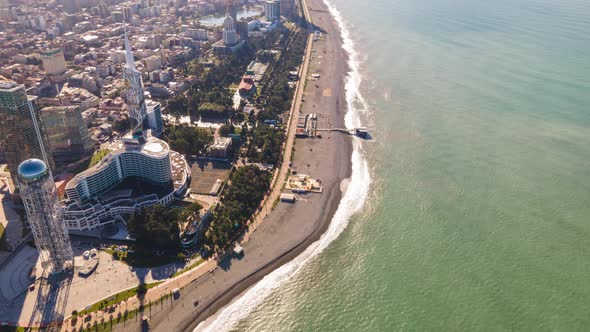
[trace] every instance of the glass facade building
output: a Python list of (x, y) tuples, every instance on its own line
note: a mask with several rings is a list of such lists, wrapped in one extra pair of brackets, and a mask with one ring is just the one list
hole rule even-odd
[(79, 160), (92, 154), (94, 150), (94, 143), (91, 138), (87, 127), (83, 119), (79, 106), (53, 106), (51, 107), (46, 107), (41, 110), (42, 119), (49, 144), (50, 150), (55, 162), (60, 163), (70, 162)]
[[(0, 149), (2, 150), (12, 178), (13, 182), (17, 183), (18, 176), (17, 171), (19, 164), (23, 161), (32, 158), (44, 160), (43, 150), (39, 143), (35, 126), (33, 121), (37, 122), (40, 135), (44, 145), (49, 147), (40, 117), (40, 113), (33, 100), (29, 100), (30, 96), (27, 96), (24, 85), (20, 85), (12, 81), (0, 76)], [(52, 156), (47, 154), (47, 159), (50, 169), (54, 167)]]

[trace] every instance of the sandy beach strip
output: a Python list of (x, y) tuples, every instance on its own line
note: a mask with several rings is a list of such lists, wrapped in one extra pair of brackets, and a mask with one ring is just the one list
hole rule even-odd
[[(299, 173), (321, 179), (324, 189), (323, 193), (302, 195), (295, 204), (280, 203), (256, 230), (244, 247), (244, 257), (240, 259), (226, 259), (213, 271), (204, 275), (182, 289), (180, 298), (153, 305), (150, 311), (143, 313), (151, 316), (150, 329), (154, 331), (192, 331), (198, 323), (214, 315), (227, 304), (272, 271), (295, 258), (312, 243), (318, 240), (327, 228), (342, 197), (340, 186), (342, 181), (350, 176), (351, 168), (352, 138), (344, 134), (324, 132), (322, 139), (296, 139), (293, 168)], [(305, 114), (318, 113), (318, 128), (343, 127), (346, 104), (344, 86), (348, 69), (346, 54), (342, 48), (342, 41), (337, 25), (322, 0), (306, 0), (315, 26), (324, 33), (322, 40), (314, 42), (313, 51), (310, 61), (309, 74), (316, 73), (321, 75), (319, 81), (309, 80), (306, 85), (305, 98), (301, 112)], [(117, 331), (138, 331), (142, 328), (137, 320), (115, 326)]]

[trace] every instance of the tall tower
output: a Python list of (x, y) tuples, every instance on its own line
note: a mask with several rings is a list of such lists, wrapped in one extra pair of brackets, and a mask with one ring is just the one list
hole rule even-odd
[(123, 68), (123, 77), (125, 81), (125, 97), (128, 107), (132, 130), (135, 129), (143, 129), (145, 124), (146, 110), (145, 100), (142, 79), (141, 73), (135, 68), (134, 59), (126, 32), (126, 28), (124, 33), (125, 39), (125, 47), (126, 53), (125, 58), (126, 62)]
[(71, 268), (73, 264), (73, 255), (63, 218), (62, 209), (59, 202), (54, 182), (51, 173), (45, 163), (38, 159), (29, 159), (22, 162), (18, 168), (20, 190), (36, 245), (42, 260), (48, 263), (47, 267), (51, 273), (59, 273)]
[(237, 12), (238, 10), (234, 3), (234, 0), (228, 0), (227, 5), (227, 12), (232, 18), (234, 22), (237, 22)]
[(35, 106), (34, 103), (26, 93), (24, 86), (0, 76), (0, 123), (2, 127), (0, 129), (0, 148), (3, 152), (11, 175), (12, 180), (16, 185), (18, 177), (17, 170), (20, 163), (25, 160), (31, 158), (35, 158), (42, 159), (50, 168), (53, 167), (53, 160), (50, 155), (46, 155), (44, 150), (40, 143), (41, 141), (44, 146), (48, 146), (40, 118), (40, 113)]
[(235, 27), (235, 23), (232, 17), (228, 13), (224, 21), (224, 28), (222, 34), (223, 39), (223, 43), (226, 45), (233, 45), (237, 43), (237, 40)]

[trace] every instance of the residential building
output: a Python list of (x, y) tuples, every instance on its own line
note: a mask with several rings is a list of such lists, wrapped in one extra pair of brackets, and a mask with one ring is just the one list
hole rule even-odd
[(249, 35), (248, 21), (242, 20), (241, 21), (237, 21), (236, 26), (236, 31), (240, 38), (240, 39), (244, 40), (248, 39)]
[(280, 0), (280, 14), (286, 17), (289, 17), (293, 15), (295, 11), (295, 0)]
[(272, 21), (279, 20), (280, 18), (280, 2), (275, 0), (268, 0), (263, 3), (264, 16), (269, 20)]
[(43, 67), (48, 77), (53, 81), (61, 81), (65, 79), (64, 75), (67, 69), (64, 55), (61, 49), (57, 48), (53, 49), (49, 49), (38, 52), (43, 65)]
[(229, 149), (232, 143), (232, 139), (228, 137), (220, 137), (215, 139), (213, 143), (209, 148), (209, 156), (213, 158), (219, 158), (224, 159), (228, 157), (228, 155)]
[(147, 114), (148, 126), (152, 131), (152, 135), (158, 136), (162, 133), (163, 127), (163, 123), (161, 109), (161, 104), (152, 100), (147, 100), (146, 102)]

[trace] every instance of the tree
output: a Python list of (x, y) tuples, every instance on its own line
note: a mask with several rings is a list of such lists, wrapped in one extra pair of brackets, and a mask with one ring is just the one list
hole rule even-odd
[(246, 166), (238, 169), (231, 176), (230, 181), (232, 184), (220, 199), (221, 203), (214, 212), (212, 218), (209, 230), (206, 232), (205, 242), (211, 249), (224, 247), (227, 243), (241, 228), (245, 226), (248, 220), (259, 206), (262, 199), (270, 186), (270, 174), (255, 166)]
[(137, 293), (140, 294), (146, 294), (148, 289), (147, 288), (146, 284), (143, 283), (141, 284), (137, 287)]
[(254, 130), (253, 135), (248, 148), (247, 156), (251, 161), (269, 164), (276, 164), (279, 162), (284, 135), (283, 131), (269, 126), (270, 125), (259, 124)]
[(205, 102), (200, 105), (196, 114), (197, 115), (209, 117), (213, 117), (217, 118), (226, 117), (229, 113), (229, 109), (225, 106), (221, 104), (213, 102)]
[(167, 113), (177, 118), (188, 115), (188, 100), (186, 96), (182, 94), (174, 96), (167, 101), (167, 106), (165, 109)]
[(219, 135), (222, 136), (226, 137), (230, 135), (228, 134), (231, 134), (235, 133), (235, 128), (233, 125), (229, 125), (223, 124), (225, 125), (220, 126), (219, 131)]
[(136, 246), (141, 250), (150, 250), (154, 248), (176, 250), (180, 249), (180, 241), (179, 234), (180, 230), (178, 225), (180, 213), (180, 209), (171, 208), (161, 205), (154, 206), (145, 208), (139, 213), (134, 214), (128, 221), (128, 230), (130, 235), (136, 238)]
[(114, 122), (113, 126), (113, 130), (114, 130), (120, 133), (128, 131), (130, 128), (130, 121), (127, 117), (123, 117), (123, 118), (118, 120)]
[(181, 125), (170, 128), (167, 128), (164, 134), (163, 138), (167, 140), (173, 150), (182, 154), (195, 155), (203, 154), (208, 146), (213, 142), (213, 137), (211, 133), (208, 129), (192, 127), (185, 125)]
[(196, 203), (193, 203), (183, 210), (181, 214), (181, 218), (186, 220), (189, 221), (193, 221), (200, 217), (200, 211), (202, 210), (202, 206), (200, 204), (195, 202)]

